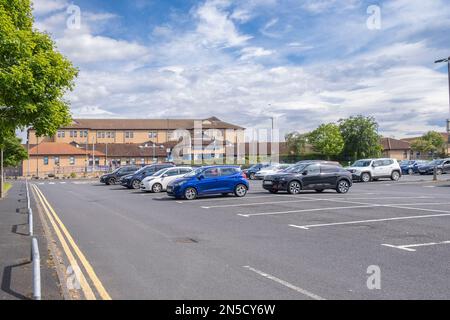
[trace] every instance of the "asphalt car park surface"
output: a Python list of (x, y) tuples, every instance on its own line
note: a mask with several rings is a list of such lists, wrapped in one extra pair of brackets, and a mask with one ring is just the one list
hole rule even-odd
[[(117, 186), (106, 186), (95, 181), (34, 182), (57, 214), (113, 299), (446, 299), (450, 298), (450, 182), (444, 174), (438, 183), (431, 181), (432, 176), (405, 176), (398, 182), (385, 180), (369, 183), (355, 183), (348, 194), (341, 195), (333, 191), (319, 193), (307, 191), (295, 196), (286, 193), (272, 194), (262, 189), (262, 181), (251, 181), (248, 195), (244, 198), (225, 196), (203, 197), (193, 201), (175, 200), (164, 193), (150, 194)], [(381, 288), (370, 290), (367, 285), (369, 266), (380, 267)]]

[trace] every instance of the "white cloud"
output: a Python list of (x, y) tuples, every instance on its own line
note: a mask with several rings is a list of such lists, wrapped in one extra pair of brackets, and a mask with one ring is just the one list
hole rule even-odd
[(211, 0), (206, 2), (197, 9), (194, 15), (199, 21), (197, 28), (197, 32), (205, 38), (204, 44), (215, 46), (231, 47), (244, 45), (252, 36), (241, 35), (236, 28), (233, 22), (229, 17), (227, 12), (225, 12), (223, 8), (229, 3), (226, 1), (213, 1)]
[(66, 0), (33, 0), (33, 11), (35, 15), (43, 15), (55, 12), (64, 9), (68, 6), (68, 1)]

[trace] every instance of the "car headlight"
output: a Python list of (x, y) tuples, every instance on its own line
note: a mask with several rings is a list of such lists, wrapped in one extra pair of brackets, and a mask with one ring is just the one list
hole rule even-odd
[(188, 181), (182, 181), (175, 183), (174, 186), (181, 186), (187, 182)]

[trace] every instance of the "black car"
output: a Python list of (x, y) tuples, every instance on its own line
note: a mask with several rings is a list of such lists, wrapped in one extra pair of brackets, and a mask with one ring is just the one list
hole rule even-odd
[(121, 185), (130, 189), (139, 189), (141, 181), (146, 177), (150, 176), (157, 172), (157, 171), (171, 167), (174, 167), (174, 164), (167, 163), (163, 163), (161, 164), (154, 164), (146, 166), (135, 172), (131, 174), (122, 177), (120, 180)]
[(132, 165), (130, 166), (126, 166), (118, 168), (112, 172), (101, 176), (100, 178), (100, 182), (105, 184), (108, 185), (113, 185), (117, 183), (120, 179), (122, 177), (126, 175), (128, 175), (135, 172), (140, 169), (139, 168), (139, 167)]
[(428, 174), (433, 174), (434, 172), (434, 168), (436, 168), (436, 173), (439, 175), (445, 173), (450, 173), (450, 159), (446, 158), (448, 159), (437, 159), (424, 164), (418, 166), (417, 170), (421, 175)]
[(352, 185), (352, 176), (348, 171), (339, 166), (325, 163), (306, 163), (303, 165), (298, 165), (278, 174), (266, 176), (263, 182), (263, 188), (272, 193), (276, 193), (279, 191), (286, 191), (291, 194), (298, 194), (302, 190), (315, 190), (320, 193), (326, 189), (333, 189), (340, 193), (347, 193)]

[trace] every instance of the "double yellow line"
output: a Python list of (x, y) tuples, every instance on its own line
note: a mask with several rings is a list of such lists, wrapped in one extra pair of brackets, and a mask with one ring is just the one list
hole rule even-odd
[[(79, 265), (76, 258), (77, 257), (83, 267), (101, 299), (106, 300), (111, 300), (111, 298), (99, 279), (91, 265), (79, 248), (73, 239), (69, 232), (43, 194), (37, 186), (33, 184), (32, 186), (56, 234), (68, 259), (83, 292), (87, 300), (96, 300), (97, 298), (89, 283)], [(72, 253), (72, 249), (76, 256)]]

